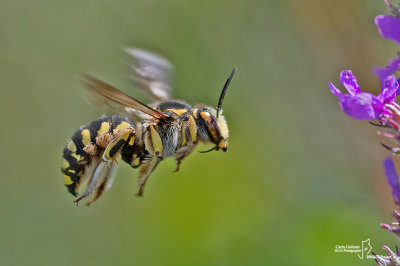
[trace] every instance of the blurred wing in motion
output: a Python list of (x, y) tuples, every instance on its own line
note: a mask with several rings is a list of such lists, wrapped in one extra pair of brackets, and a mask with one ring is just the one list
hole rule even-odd
[(88, 75), (84, 75), (84, 83), (86, 87), (87, 91), (87, 98), (94, 106), (99, 107), (105, 107), (112, 112), (132, 114), (139, 116), (144, 119), (154, 118), (159, 119), (167, 116), (156, 110), (122, 92), (108, 84)]
[(132, 58), (132, 62), (131, 67), (133, 71), (130, 77), (134, 84), (138, 87), (147, 95), (156, 101), (165, 101), (171, 99), (172, 94), (171, 81), (172, 74), (174, 67), (168, 60), (156, 54), (143, 50), (135, 48), (127, 48), (126, 51)]

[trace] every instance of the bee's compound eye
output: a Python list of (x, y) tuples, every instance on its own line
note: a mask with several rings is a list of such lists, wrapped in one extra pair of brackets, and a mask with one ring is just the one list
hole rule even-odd
[(220, 137), (220, 133), (219, 128), (215, 119), (210, 113), (206, 111), (203, 111), (199, 113), (207, 125), (207, 129), (210, 135), (213, 142), (214, 142), (218, 141)]
[(210, 118), (210, 113), (206, 111), (201, 111), (200, 114), (201, 117), (204, 121), (209, 122), (211, 117)]

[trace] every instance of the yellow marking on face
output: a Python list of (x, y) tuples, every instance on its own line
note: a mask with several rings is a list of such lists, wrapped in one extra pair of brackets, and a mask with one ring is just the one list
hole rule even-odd
[(188, 116), (189, 120), (188, 126), (192, 142), (195, 142), (197, 138), (197, 129), (195, 121), (193, 117), (192, 116)]
[(133, 146), (134, 145), (135, 137), (132, 136), (129, 141), (128, 145)]
[(67, 149), (73, 153), (75, 153), (77, 150), (77, 148), (75, 144), (71, 139), (67, 144)]
[(225, 141), (223, 140), (221, 140), (218, 145), (219, 148), (224, 149), (222, 148), (227, 148), (227, 145)]
[(221, 136), (225, 139), (228, 139), (229, 135), (229, 131), (228, 128), (227, 123), (224, 116), (220, 115), (217, 120), (217, 122), (220, 132)]
[(68, 169), (68, 172), (72, 173), (76, 173), (75, 170), (71, 169)]
[(90, 133), (89, 129), (85, 129), (83, 130), (82, 130), (81, 134), (82, 138), (82, 142), (84, 145), (85, 146), (89, 144), (90, 144), (91, 140), (90, 137)]
[(66, 175), (64, 175), (64, 184), (66, 185), (70, 185), (74, 183), (71, 178), (70, 176)]
[(198, 110), (197, 108), (193, 110), (193, 114), (194, 118), (198, 119), (197, 118), (197, 114)]
[(62, 160), (62, 169), (67, 169), (70, 165), (68, 161), (64, 158)]
[(178, 115), (179, 116), (187, 112), (187, 109), (167, 109), (164, 111), (171, 111)]
[(124, 121), (122, 122), (118, 125), (115, 127), (114, 132), (119, 130), (121, 129), (125, 129), (130, 127), (130, 124), (127, 122)]
[(153, 126), (149, 126), (150, 130), (150, 134), (154, 151), (155, 152), (162, 153), (163, 149), (163, 145), (160, 136)]
[(100, 128), (97, 133), (98, 136), (102, 135), (108, 132), (109, 132), (110, 127), (110, 123), (108, 122), (102, 122)]

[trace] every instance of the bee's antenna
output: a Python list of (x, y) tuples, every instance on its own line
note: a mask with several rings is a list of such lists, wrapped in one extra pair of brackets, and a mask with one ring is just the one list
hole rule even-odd
[(225, 96), (227, 90), (235, 72), (237, 69), (237, 67), (235, 66), (232, 71), (226, 82), (220, 95), (217, 108), (216, 107), (217, 113), (217, 118), (218, 118), (222, 105), (223, 100)]

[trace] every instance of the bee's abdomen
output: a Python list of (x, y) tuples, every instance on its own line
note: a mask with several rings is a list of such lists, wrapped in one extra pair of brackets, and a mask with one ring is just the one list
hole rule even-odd
[(79, 184), (81, 177), (84, 173), (85, 167), (86, 165), (90, 164), (90, 157), (83, 149), (84, 146), (79, 142), (79, 138), (77, 138), (77, 135), (82, 133), (83, 129), (79, 129), (67, 143), (65, 147), (64, 147), (61, 170), (64, 176), (64, 183), (67, 187), (69, 192), (75, 196), (77, 195), (75, 189), (77, 184)]
[(61, 170), (64, 177), (64, 183), (67, 187), (69, 192), (75, 196), (77, 195), (76, 191), (79, 184), (86, 178), (93, 173), (87, 173), (88, 167), (92, 164), (98, 163), (99, 159), (93, 160), (95, 156), (87, 153), (84, 148), (91, 143), (97, 147), (96, 138), (107, 133), (113, 133), (119, 130), (135, 126), (128, 117), (117, 115), (107, 117), (101, 118), (92, 122), (88, 125), (82, 127), (76, 131), (72, 137), (67, 143), (64, 149), (63, 153)]

